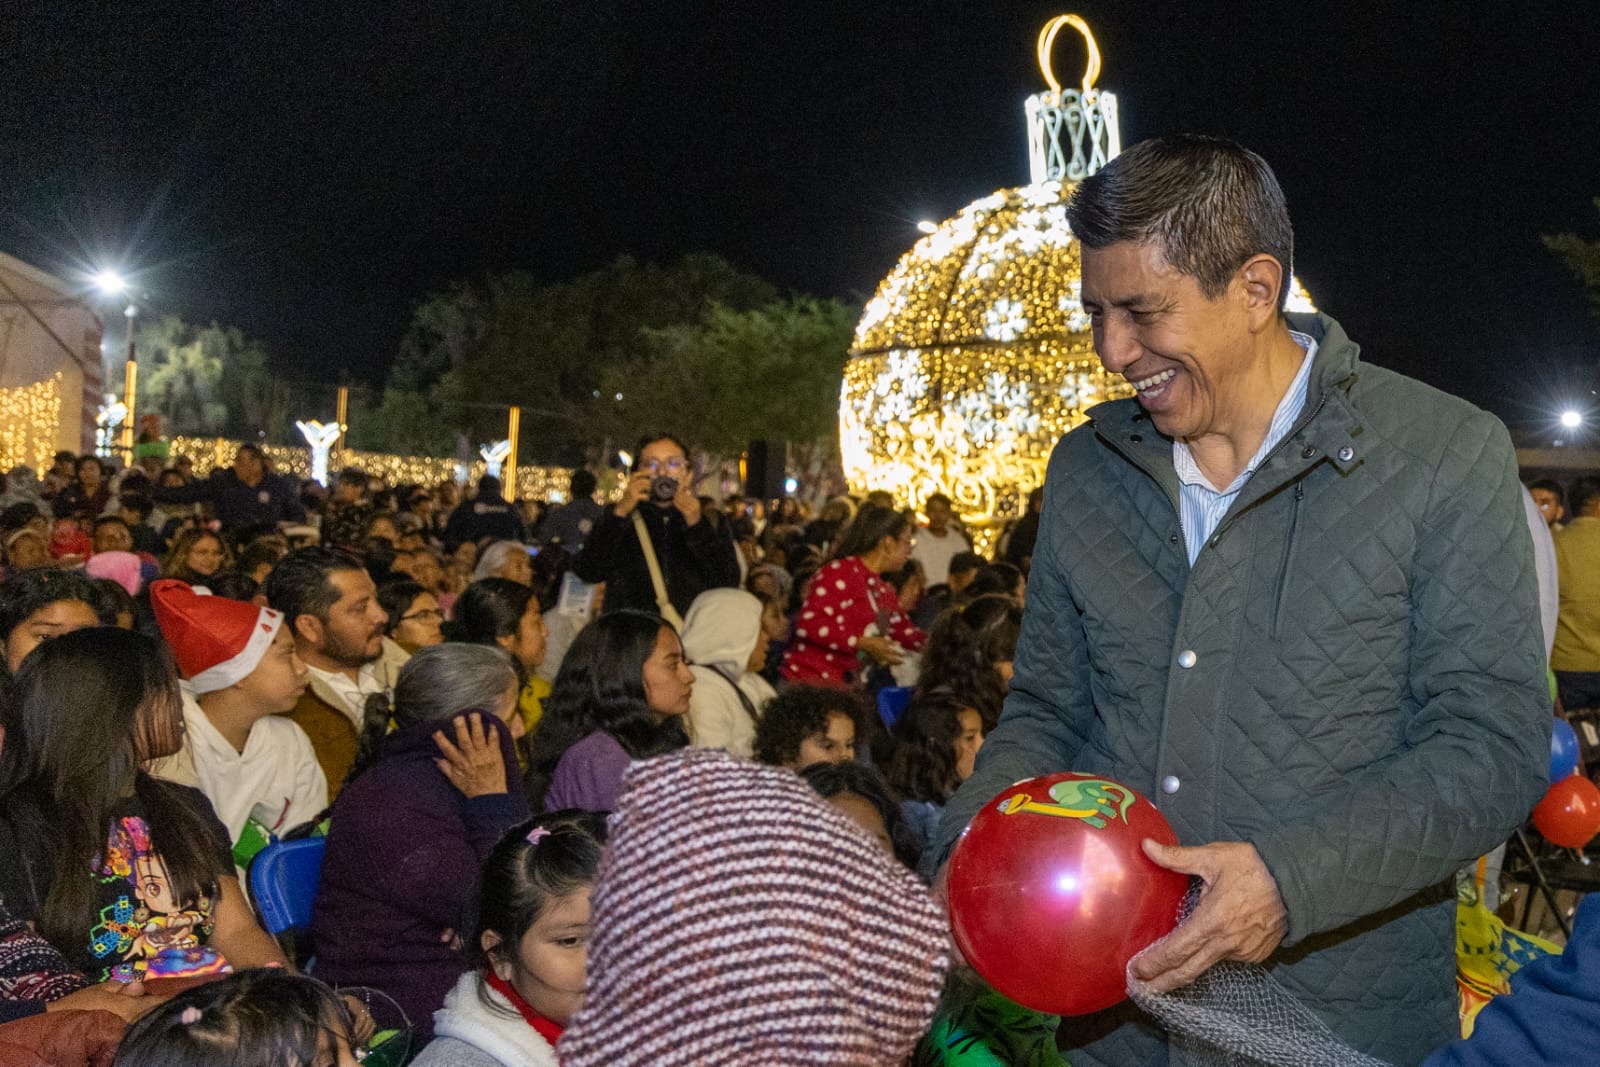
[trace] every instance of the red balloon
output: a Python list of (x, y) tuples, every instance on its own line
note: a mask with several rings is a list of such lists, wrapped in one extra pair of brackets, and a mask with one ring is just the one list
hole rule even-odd
[(1562, 847), (1581, 849), (1600, 832), (1600, 790), (1588, 779), (1579, 774), (1553, 782), (1545, 796), (1533, 810), (1532, 816), (1535, 826), (1546, 839)]
[(954, 938), (967, 960), (999, 993), (1032, 1010), (1059, 1015), (1081, 1015), (1108, 1008), (1126, 998), (1126, 964), (1135, 954), (1174, 929), (1189, 883), (1188, 876), (1158, 867), (1141, 850), (1142, 839), (1175, 846), (1179, 839), (1157, 808), (1133, 789), (1112, 780), (1070, 772), (1029, 779), (1006, 789), (983, 807), (959, 839), (947, 866), (949, 907)]

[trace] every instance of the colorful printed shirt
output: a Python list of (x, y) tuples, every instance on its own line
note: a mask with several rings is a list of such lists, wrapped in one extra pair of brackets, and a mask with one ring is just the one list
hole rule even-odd
[[(92, 982), (138, 980), (145, 976), (153, 961), (164, 956), (176, 959), (193, 956), (193, 950), (202, 949), (212, 933), (218, 889), (215, 882), (195, 899), (178, 900), (163, 858), (154, 851), (143, 803), (130, 797), (115, 814), (104, 853), (93, 866), (98, 921), (90, 932), (81, 968)], [(234, 874), (227, 834), (199, 792), (184, 789), (185, 799), (195, 804), (212, 831), (211, 851), (216, 857), (216, 873)]]

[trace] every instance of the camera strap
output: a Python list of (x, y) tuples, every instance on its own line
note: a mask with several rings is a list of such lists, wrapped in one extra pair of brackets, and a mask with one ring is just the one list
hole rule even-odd
[(645, 521), (636, 507), (632, 514), (633, 523), (651, 579), (660, 616), (669, 623), (681, 634), (684, 625), (682, 619), (672, 604), (668, 596), (663, 574)]

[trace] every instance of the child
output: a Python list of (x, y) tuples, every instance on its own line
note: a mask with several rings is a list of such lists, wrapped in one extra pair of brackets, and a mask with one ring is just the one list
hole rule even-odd
[(569, 810), (538, 817), (512, 829), (488, 858), (466, 926), (465, 955), (473, 970), (462, 976), (435, 1017), (435, 1040), (414, 1063), (415, 1067), (556, 1067), (554, 1044), (582, 1003), (589, 924), (589, 899), (606, 834), (603, 815)]
[(769, 703), (756, 727), (753, 744), (755, 758), (763, 763), (798, 770), (816, 763), (846, 762), (855, 759), (857, 739), (862, 733), (862, 710), (858, 699), (847, 690), (821, 686), (791, 685)]
[(921, 871), (931, 881), (932, 846), (946, 802), (956, 788), (972, 774), (975, 759), (984, 739), (983, 724), (978, 712), (950, 691), (937, 689), (918, 693), (894, 728), (896, 745), (884, 776), (901, 797), (904, 817), (914, 831), (926, 861)]
[(332, 990), (318, 980), (277, 969), (257, 969), (240, 972), (182, 993), (129, 1028), (118, 1051), (114, 1067), (173, 1067), (177, 1065), (271, 1064), (275, 1067), (356, 1067), (350, 1018), (345, 1006)]
[(185, 747), (192, 755), (197, 786), (210, 800), (231, 838), (235, 863), (241, 870), (277, 835), (315, 818), (328, 804), (327, 783), (305, 731), (279, 713), (291, 710), (306, 687), (307, 669), (296, 653), (294, 638), (279, 612), (216, 596), (199, 594), (184, 582), (164, 578), (151, 585), (151, 603), (158, 625), (171, 648), (194, 699), (184, 701)]

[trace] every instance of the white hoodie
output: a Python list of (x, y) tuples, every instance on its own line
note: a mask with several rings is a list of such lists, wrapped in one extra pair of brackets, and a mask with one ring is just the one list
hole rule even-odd
[[(558, 1060), (551, 1045), (516, 1012), (515, 1008), (499, 993), (486, 987), (477, 972), (469, 972), (461, 977), (445, 999), (444, 1007), (435, 1013), (435, 1038), (412, 1063), (412, 1067), (558, 1067)], [(485, 995), (499, 1010), (492, 1010), (482, 1002)]]
[(776, 693), (765, 679), (745, 668), (760, 636), (763, 605), (756, 596), (738, 589), (720, 588), (706, 591), (696, 598), (685, 618), (681, 641), (695, 677), (689, 715), (689, 733), (696, 747), (721, 748), (746, 759), (752, 755), (756, 721), (739, 697), (741, 692), (759, 715)]

